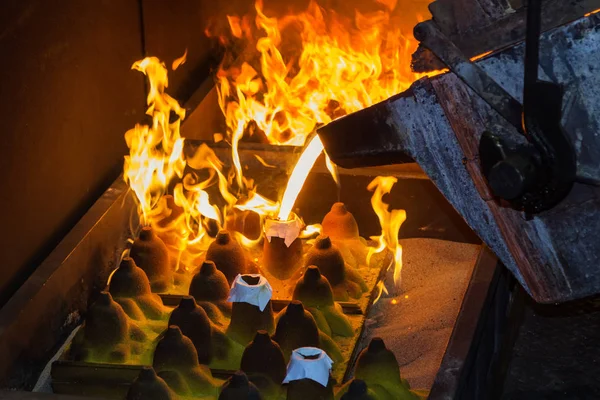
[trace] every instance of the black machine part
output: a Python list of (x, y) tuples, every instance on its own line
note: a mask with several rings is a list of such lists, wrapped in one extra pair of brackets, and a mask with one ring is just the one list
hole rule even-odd
[(541, 31), (541, 0), (530, 0), (527, 7), (527, 21), (524, 101), (523, 107), (484, 72), (464, 56), (444, 34), (440, 32), (431, 20), (415, 26), (415, 36), (493, 108), (526, 137), (528, 143), (515, 146), (507, 139), (515, 133), (486, 131), (482, 135), (479, 146), (479, 154), (482, 170), (493, 193), (498, 197), (510, 203), (513, 208), (524, 211), (529, 215), (551, 209), (568, 195), (576, 179), (576, 158), (574, 149), (561, 124), (563, 91), (559, 85), (538, 80), (539, 56), (539, 46)]
[[(488, 139), (496, 135), (489, 132), (485, 133), (480, 143), (480, 156), (485, 175), (495, 194), (511, 202), (514, 207), (523, 209), (527, 214), (534, 214), (552, 208), (568, 195), (576, 178), (576, 159), (573, 147), (561, 124), (563, 91), (559, 85), (538, 80), (539, 50), (539, 40), (541, 32), (541, 0), (532, 0), (528, 3), (523, 118), (523, 126), (529, 145), (508, 152), (501, 158), (496, 157), (494, 147), (503, 146), (502, 140), (496, 143)], [(496, 161), (494, 166), (487, 168), (492, 161)]]

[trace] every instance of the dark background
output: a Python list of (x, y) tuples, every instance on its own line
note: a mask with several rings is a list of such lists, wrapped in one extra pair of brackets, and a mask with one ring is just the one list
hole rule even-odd
[(0, 9), (0, 52), (2, 59), (0, 70), (0, 112), (2, 143), (0, 150), (0, 176), (3, 186), (0, 202), (2, 229), (2, 272), (0, 276), (0, 304), (4, 303), (120, 172), (122, 157), (126, 149), (122, 134), (142, 115), (144, 102), (143, 79), (128, 68), (143, 55), (138, 2), (131, 0), (94, 1), (37, 1), (3, 0)]

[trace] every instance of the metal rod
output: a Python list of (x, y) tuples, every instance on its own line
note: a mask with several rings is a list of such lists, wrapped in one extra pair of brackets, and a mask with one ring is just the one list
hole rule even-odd
[[(539, 57), (539, 52), (541, 29), (541, 0), (529, 0), (527, 8), (526, 53), (525, 51), (525, 96), (527, 96), (528, 88), (530, 87), (538, 81)], [(525, 104), (527, 102), (526, 98), (524, 102)]]

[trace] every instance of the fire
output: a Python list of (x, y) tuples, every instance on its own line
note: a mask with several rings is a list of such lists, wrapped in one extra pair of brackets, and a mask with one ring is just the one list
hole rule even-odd
[[(149, 77), (150, 87), (147, 100), (149, 106), (147, 113), (152, 119), (152, 126), (138, 124), (125, 134), (126, 143), (130, 150), (130, 155), (125, 157), (124, 172), (124, 177), (130, 188), (134, 191), (139, 202), (142, 224), (148, 224), (148, 213), (152, 211), (166, 192), (166, 188), (173, 178), (182, 176), (185, 163), (182, 153), (183, 147), (183, 140), (180, 135), (179, 130), (180, 121), (185, 117), (185, 110), (179, 106), (178, 102), (164, 92), (168, 85), (167, 68), (156, 58), (150, 57), (133, 64), (132, 68), (142, 72)], [(169, 119), (171, 111), (179, 117), (172, 124)]]
[[(267, 16), (261, 0), (255, 2), (255, 16), (228, 16), (229, 32), (221, 38), (222, 42), (242, 41), (246, 47), (256, 51), (247, 51), (245, 57), (226, 56), (217, 75), (217, 87), (220, 106), (225, 116), (232, 145), (237, 184), (243, 186), (242, 171), (237, 146), (244, 135), (261, 133), (272, 144), (302, 146), (317, 127), (345, 114), (357, 111), (406, 90), (414, 81), (425, 75), (412, 73), (410, 59), (418, 44), (411, 32), (403, 33), (393, 15), (398, 5), (396, 0), (379, 0), (380, 10), (364, 14), (356, 11), (353, 21), (332, 11), (326, 11), (313, 0), (304, 11), (279, 18)], [(255, 27), (249, 22), (254, 19)], [(235, 57), (235, 63), (228, 62)]]
[(307, 225), (304, 229), (300, 234), (299, 237), (304, 239), (319, 236), (322, 232), (322, 226), (319, 224), (314, 224), (310, 225)]
[(591, 12), (585, 14), (584, 17), (588, 17), (595, 14), (600, 12), (600, 9), (596, 9), (598, 10), (595, 10)]
[[(402, 265), (402, 247), (398, 241), (398, 236), (401, 226), (406, 219), (406, 214), (405, 210), (393, 210), (389, 211), (389, 204), (383, 202), (383, 196), (390, 193), (393, 186), (398, 180), (394, 177), (386, 177), (378, 176), (367, 187), (368, 190), (374, 192), (371, 201), (372, 206), (378, 217), (382, 230), (382, 234), (371, 238), (379, 243), (376, 248), (370, 248), (367, 258), (368, 265), (372, 255), (380, 252), (387, 248), (394, 254), (394, 259), (393, 282), (396, 289), (400, 288)], [(384, 289), (380, 287), (380, 290)]]
[[(281, 221), (293, 218), (292, 208), (310, 170), (323, 150), (322, 142), (314, 133), (316, 128), (348, 113), (354, 112), (401, 92), (425, 74), (414, 74), (410, 68), (410, 56), (418, 46), (410, 30), (403, 33), (393, 15), (402, 10), (397, 0), (378, 0), (379, 10), (366, 13), (356, 12), (352, 19), (322, 8), (313, 0), (304, 11), (277, 18), (264, 9), (262, 1), (257, 0), (253, 16), (228, 16), (228, 37), (221, 37), (224, 44), (241, 43), (245, 46), (244, 57), (233, 57), (228, 52), (215, 78), (219, 105), (225, 117), (227, 134), (214, 133), (215, 140), (228, 140), (232, 147), (233, 169), (225, 171), (222, 163), (207, 145), (199, 146), (191, 156), (179, 132), (186, 111), (165, 91), (168, 87), (167, 66), (156, 58), (149, 57), (135, 63), (132, 68), (143, 72), (149, 80), (148, 111), (152, 123), (137, 125), (124, 135), (130, 151), (124, 162), (124, 178), (136, 196), (141, 224), (152, 226), (163, 239), (177, 260), (177, 268), (193, 268), (211, 240), (209, 232), (222, 227), (233, 212), (254, 211), (263, 218), (277, 216)], [(244, 176), (238, 147), (241, 140), (247, 135), (260, 135), (271, 144), (306, 146), (291, 175), (283, 197), (279, 203), (260, 195), (254, 182)], [(381, 202), (378, 213), (383, 229), (376, 252), (390, 247), (396, 254), (398, 274), (401, 263), (401, 249), (393, 235), (402, 223), (395, 209), (390, 214)], [(339, 177), (335, 166), (326, 156), (326, 164), (339, 188)], [(318, 226), (308, 226), (301, 234), (309, 238), (320, 231)], [(187, 51), (170, 65), (175, 70), (186, 61)], [(260, 239), (251, 240), (235, 233), (245, 246), (255, 246)], [(383, 195), (385, 189), (376, 189), (376, 195)], [(264, 160), (256, 156), (263, 165), (270, 167)]]
[(245, 210), (257, 212), (261, 215), (271, 215), (275, 213), (279, 208), (279, 203), (273, 202), (258, 194), (253, 192), (247, 201), (241, 204), (237, 204), (234, 206), (235, 208), (243, 211)]

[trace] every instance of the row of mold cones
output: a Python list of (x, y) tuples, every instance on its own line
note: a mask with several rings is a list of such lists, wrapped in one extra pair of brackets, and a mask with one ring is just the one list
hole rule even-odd
[[(274, 313), (272, 303), (273, 290), (266, 277), (251, 268), (243, 249), (228, 231), (220, 231), (206, 253), (206, 259), (193, 274), (186, 293), (174, 309), (165, 307), (158, 293), (168, 291), (176, 277), (165, 245), (151, 228), (145, 227), (133, 244), (129, 256), (124, 258), (110, 278), (108, 287), (89, 308), (84, 326), (75, 337), (69, 349), (69, 357), (77, 361), (146, 365), (130, 388), (127, 396), (128, 400), (178, 399), (418, 399), (401, 376), (395, 356), (380, 339), (373, 339), (359, 356), (352, 381), (338, 387), (331, 375), (332, 364), (345, 361), (335, 338), (354, 336), (355, 329), (336, 301), (361, 297), (367, 289), (359, 274), (347, 265), (342, 254), (351, 250), (338, 248), (330, 239), (346, 236), (348, 240), (358, 240), (358, 231), (353, 216), (337, 203), (329, 214), (341, 213), (345, 222), (328, 228), (327, 217), (323, 222), (325, 236), (320, 236), (309, 251), (294, 263), (300, 264), (288, 279), (295, 279), (291, 301), (278, 314)], [(212, 375), (215, 370), (238, 371), (223, 383)], [(283, 238), (273, 237), (264, 246), (281, 245), (293, 250), (293, 245), (285, 244)], [(277, 261), (268, 271), (275, 271), (282, 266), (282, 258)]]
[[(207, 390), (200, 398), (217, 398), (221, 400), (259, 400), (263, 399), (312, 400), (388, 400), (420, 399), (420, 397), (409, 390), (408, 383), (400, 377), (400, 372), (396, 358), (380, 338), (373, 338), (368, 347), (363, 350), (359, 356), (354, 374), (354, 378), (336, 391), (334, 387), (335, 383), (330, 375), (332, 361), (322, 349), (311, 347), (305, 347), (294, 350), (286, 367), (281, 349), (269, 336), (266, 331), (259, 331), (254, 339), (245, 350), (240, 369), (218, 388), (218, 394), (211, 395)], [(155, 367), (144, 367), (129, 389), (127, 400), (165, 400), (196, 397), (181, 397), (166, 381), (174, 370), (156, 373)], [(173, 325), (168, 331), (174, 331), (171, 335), (186, 338)], [(277, 380), (283, 383), (277, 389), (273, 389)]]

